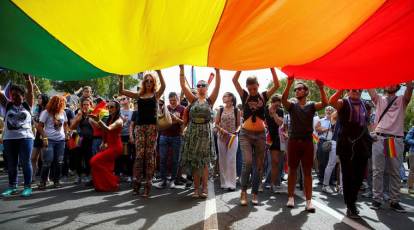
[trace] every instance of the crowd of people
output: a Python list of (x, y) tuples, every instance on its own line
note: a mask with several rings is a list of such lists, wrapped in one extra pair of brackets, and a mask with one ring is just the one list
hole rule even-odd
[[(233, 192), (240, 186), (240, 205), (245, 206), (249, 204), (248, 188), (251, 187), (251, 205), (260, 204), (259, 194), (266, 188), (275, 193), (280, 193), (282, 181), (287, 179), (288, 207), (295, 208), (295, 187), (303, 189), (306, 200), (305, 211), (315, 213), (312, 201), (312, 172), (316, 173), (323, 192), (342, 194), (347, 208), (347, 215), (352, 218), (360, 218), (356, 203), (364, 180), (368, 185), (364, 196), (372, 198), (371, 208), (378, 209), (388, 200), (390, 208), (398, 212), (406, 212), (399, 202), (402, 181), (406, 179), (403, 163), (404, 145), (409, 145), (408, 158), (411, 164), (414, 159), (414, 126), (405, 136), (404, 131), (405, 110), (412, 97), (413, 84), (407, 81), (404, 95), (396, 95), (401, 85), (387, 86), (380, 95), (373, 89), (368, 90), (372, 102), (361, 99), (362, 89), (337, 90), (329, 99), (322, 81), (315, 82), (319, 89), (320, 102), (308, 101), (310, 90), (307, 84), (289, 77), (282, 95), (275, 94), (280, 85), (276, 70), (270, 68), (274, 84), (266, 91), (259, 93), (259, 83), (255, 76), (248, 77), (243, 88), (239, 80), (242, 71), (235, 72), (233, 83), (242, 103), (237, 105), (237, 96), (228, 91), (218, 100), (221, 81), (220, 70), (215, 68), (215, 84), (209, 95), (209, 82), (200, 80), (192, 90), (185, 80), (184, 65), (179, 65), (181, 92), (170, 92), (167, 99), (163, 99), (166, 84), (160, 70), (145, 74), (137, 92), (124, 89), (124, 76), (119, 76), (119, 95), (108, 101), (93, 94), (93, 89), (88, 86), (83, 87), (77, 105), (70, 104), (67, 96), (48, 96), (35, 91), (32, 76), (25, 75), (26, 86), (14, 85), (10, 86), (10, 96), (0, 92), (0, 103), (4, 124), (2, 131), (3, 154), (9, 179), (9, 186), (1, 195), (11, 196), (19, 193), (18, 168), (23, 170), (24, 186), (21, 195), (26, 198), (32, 195), (32, 187), (41, 190), (61, 187), (62, 178), (76, 176), (73, 183), (93, 186), (97, 192), (113, 192), (119, 190), (121, 182), (129, 182), (134, 194), (150, 197), (152, 186), (160, 189), (173, 188), (179, 185), (194, 189), (192, 198), (208, 198), (208, 178), (217, 176), (221, 188)], [(407, 184), (409, 193), (414, 193), (414, 170), (411, 165)], [(317, 112), (325, 109), (325, 117), (319, 117)], [(99, 109), (104, 109), (108, 112), (102, 116)], [(293, 87), (294, 98), (288, 98)]]

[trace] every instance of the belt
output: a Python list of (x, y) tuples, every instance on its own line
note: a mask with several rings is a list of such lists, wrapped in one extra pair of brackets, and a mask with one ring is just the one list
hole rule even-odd
[(390, 137), (393, 138), (405, 138), (403, 136), (399, 136), (386, 134), (382, 133), (375, 133), (379, 136), (390, 138)]

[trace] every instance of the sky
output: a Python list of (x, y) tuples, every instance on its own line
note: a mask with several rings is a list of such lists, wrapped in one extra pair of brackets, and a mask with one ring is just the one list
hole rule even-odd
[[(178, 65), (173, 67), (167, 68), (162, 70), (162, 73), (166, 82), (166, 89), (163, 95), (167, 98), (169, 93), (174, 91), (175, 92), (180, 93), (181, 89), (179, 81), (179, 69)], [(232, 82), (232, 79), (236, 71), (229, 71), (221, 70), (221, 85), (218, 98), (214, 106), (216, 107), (222, 104), (222, 97), (225, 92), (231, 92), (236, 95), (238, 103), (241, 103), (240, 98)], [(253, 75), (257, 76), (259, 83), (259, 91), (265, 91), (267, 86), (272, 80), (270, 69), (259, 69), (261, 70), (247, 71), (243, 71), (239, 79), (240, 84), (244, 89), (246, 78)], [(209, 77), (211, 72), (215, 73), (214, 68), (206, 67), (195, 67), (196, 77), (197, 81), (202, 80), (207, 81)], [(189, 83), (191, 84), (191, 66), (185, 66), (185, 75)], [(279, 70), (276, 69), (279, 79), (285, 78), (287, 76)], [(215, 83), (214, 79), (209, 88), (209, 94), (213, 90)]]

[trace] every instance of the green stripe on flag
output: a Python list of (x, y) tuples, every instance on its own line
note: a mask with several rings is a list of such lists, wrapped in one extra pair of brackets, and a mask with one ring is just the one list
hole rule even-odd
[(61, 43), (36, 23), (15, 5), (10, 0), (0, 0), (0, 28), (1, 32), (0, 39), (0, 67), (2, 67), (37, 76), (44, 77), (55, 80), (87, 80), (93, 78), (107, 76), (111, 74), (102, 71), (80, 57)]

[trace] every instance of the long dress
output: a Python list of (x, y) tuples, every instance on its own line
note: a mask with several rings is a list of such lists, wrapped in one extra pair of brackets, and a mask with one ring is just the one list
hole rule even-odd
[(103, 138), (108, 147), (105, 149), (99, 152), (92, 158), (90, 162), (91, 168), (91, 172), (95, 189), (97, 191), (106, 192), (117, 191), (119, 188), (119, 178), (114, 173), (114, 169), (115, 161), (118, 156), (122, 155), (122, 143), (120, 135), (122, 128), (117, 128), (117, 129), (104, 133)]
[(216, 157), (216, 153), (215, 149), (213, 136), (211, 122), (212, 113), (211, 106), (208, 99), (205, 103), (201, 103), (197, 99), (191, 106), (189, 113), (190, 117), (187, 131), (184, 137), (184, 142), (182, 146), (182, 165), (192, 170), (196, 170), (196, 173), (201, 173), (204, 166), (208, 165), (214, 161)]

